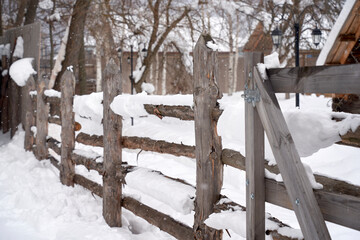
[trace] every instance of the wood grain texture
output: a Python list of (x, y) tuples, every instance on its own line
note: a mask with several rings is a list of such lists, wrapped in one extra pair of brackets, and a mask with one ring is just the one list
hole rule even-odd
[(325, 224), (324, 219), (319, 207), (312, 188), (292, 138), (277, 100), (270, 81), (263, 81), (256, 67), (254, 69), (254, 79), (260, 92), (261, 100), (256, 105), (260, 117), (265, 130), (274, 155), (281, 173), (290, 199), (305, 238), (306, 239), (330, 239), (330, 235)]
[[(151, 151), (160, 153), (164, 153), (171, 154), (177, 156), (183, 156), (193, 158), (195, 158), (195, 147), (186, 145), (173, 143), (169, 143), (165, 141), (159, 140), (154, 140), (149, 138), (133, 137), (126, 137), (122, 136), (122, 147), (130, 149), (141, 149), (147, 151)], [(103, 147), (103, 136), (91, 135), (91, 136), (85, 133), (81, 132), (76, 136), (76, 141), (83, 144), (94, 146)]]
[(46, 144), (46, 138), (48, 134), (48, 113), (49, 111), (48, 106), (43, 100), (41, 96), (46, 89), (47, 87), (47, 81), (48, 81), (46, 77), (41, 77), (38, 79), (37, 88), (37, 98), (36, 105), (37, 103), (36, 114), (36, 125), (37, 129), (36, 138), (36, 152), (37, 150), (36, 156), (38, 160), (46, 159), (47, 155), (48, 157), (48, 152)]
[(268, 69), (267, 72), (275, 93), (333, 93), (360, 94), (360, 64), (348, 64), (350, 65), (327, 66), (299, 67), (294, 68)]
[[(63, 184), (69, 186), (74, 186), (75, 165), (71, 158), (71, 154), (75, 146), (74, 120), (73, 103), (73, 98), (75, 91), (75, 76), (70, 70), (66, 71), (61, 80), (61, 92), (62, 96), (61, 101), (61, 154), (60, 175), (60, 179)], [(38, 94), (43, 102), (42, 94)]]
[[(260, 240), (265, 239), (265, 187), (264, 164), (264, 130), (258, 113), (251, 103), (245, 101), (245, 124), (246, 170), (246, 204), (247, 208), (246, 215), (246, 231), (247, 239)], [(245, 68), (244, 70), (245, 78), (248, 82), (248, 88), (254, 90), (255, 86), (252, 72), (257, 63), (263, 62), (263, 54), (259, 52), (246, 52), (244, 56), (245, 60)]]
[(29, 93), (37, 88), (36, 87), (35, 81), (32, 75), (31, 75), (28, 80), (25, 87), (22, 88), (22, 102), (24, 118), (25, 118), (23, 124), (25, 131), (24, 147), (26, 151), (31, 151), (34, 144), (34, 136), (31, 130), (31, 126), (35, 126), (35, 120), (34, 111), (35, 107), (31, 97)]
[(220, 159), (222, 150), (221, 139), (217, 133), (217, 124), (212, 117), (212, 113), (217, 104), (217, 100), (222, 97), (217, 84), (218, 76), (217, 52), (211, 49), (206, 46), (207, 42), (213, 42), (211, 35), (201, 35), (194, 49), (194, 72), (193, 76), (194, 90), (194, 108), (195, 130), (195, 141), (196, 145), (195, 149), (197, 170), (196, 171), (196, 190), (195, 211), (194, 230), (196, 239), (221, 239), (222, 235), (222, 231), (217, 231), (206, 226), (204, 222), (213, 211), (213, 207), (220, 198), (220, 193), (223, 182), (223, 166)]
[(9, 104), (10, 116), (9, 120), (10, 126), (10, 137), (12, 138), (15, 134), (18, 129), (18, 125), (20, 124), (21, 119), (21, 108), (22, 110), (20, 103), (21, 103), (20, 98), (20, 87), (11, 79), (10, 83), (9, 94)]
[[(166, 117), (173, 117), (178, 118), (182, 120), (194, 120), (194, 112), (191, 106), (178, 106), (160, 105), (144, 104), (145, 109), (149, 114), (153, 114), (159, 117), (159, 118)], [(213, 110), (212, 115), (213, 119), (217, 121), (221, 115), (223, 111), (222, 109), (221, 111), (218, 107)]]
[(121, 209), (122, 189), (122, 185), (124, 182), (124, 177), (121, 170), (122, 160), (122, 148), (121, 144), (122, 126), (122, 120), (121, 116), (117, 115), (111, 110), (110, 105), (114, 98), (121, 93), (121, 78), (119, 72), (119, 68), (112, 59), (111, 59), (104, 71), (104, 76), (102, 84), (103, 94), (103, 128), (104, 136), (103, 140), (104, 146), (104, 159), (103, 164), (104, 168), (103, 183), (103, 216), (107, 224), (111, 227), (121, 227)]
[[(9, 80), (9, 74), (7, 74), (3, 76), (1, 86), (1, 97), (0, 101), (1, 111), (1, 126), (3, 134), (8, 132), (10, 127), (9, 124), (9, 100), (8, 102), (9, 96), (8, 82)], [(2, 70), (5, 70), (9, 68), (8, 63), (8, 59), (5, 54), (2, 57)]]

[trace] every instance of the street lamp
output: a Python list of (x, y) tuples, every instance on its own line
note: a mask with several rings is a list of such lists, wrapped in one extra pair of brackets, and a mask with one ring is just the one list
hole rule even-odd
[(317, 25), (316, 28), (312, 30), (312, 36), (313, 42), (317, 48), (318, 44), (319, 45), (321, 38), (322, 33), (320, 29), (317, 28)]
[(148, 53), (147, 49), (144, 47), (141, 52), (142, 52), (143, 57), (146, 58), (147, 57), (147, 53)]
[(273, 43), (277, 49), (281, 44), (282, 36), (282, 32), (281, 31), (277, 26), (276, 29), (271, 32), (271, 36), (273, 41)]
[[(299, 32), (300, 26), (299, 28), (299, 23), (295, 22), (294, 26), (295, 34), (295, 66), (299, 68), (299, 38)], [(273, 41), (273, 43), (277, 48), (280, 46), (281, 42), (282, 32), (277, 28), (271, 32), (271, 36)], [(313, 42), (317, 48), (318, 44), (319, 45), (321, 38), (321, 30), (316, 27), (312, 32), (312, 36)], [(300, 97), (299, 93), (296, 93), (296, 102), (295, 104), (299, 109), (300, 105)]]
[[(127, 60), (130, 65), (130, 76), (129, 76), (131, 84), (131, 95), (133, 95), (134, 82), (133, 71), (133, 46), (131, 43), (130, 48), (130, 57), (127, 58)], [(134, 120), (132, 116), (131, 118), (131, 123), (132, 127), (134, 123)]]

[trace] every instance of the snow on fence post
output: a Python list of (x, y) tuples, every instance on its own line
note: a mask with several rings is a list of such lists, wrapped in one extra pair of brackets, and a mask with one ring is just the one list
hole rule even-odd
[(120, 95), (122, 90), (121, 83), (121, 76), (119, 73), (119, 69), (112, 58), (111, 58), (104, 71), (104, 78), (102, 83), (103, 95), (103, 128), (104, 160), (103, 164), (104, 168), (103, 183), (103, 216), (105, 220), (110, 227), (122, 227), (121, 216), (122, 192), (123, 177), (121, 169), (122, 159), (121, 135), (122, 133), (122, 120), (121, 116), (117, 115), (111, 110), (110, 105), (116, 95)]
[(23, 116), (24, 119), (23, 126), (25, 130), (25, 134), (24, 147), (26, 151), (31, 151), (33, 147), (34, 141), (34, 137), (31, 128), (35, 123), (33, 107), (33, 102), (30, 95), (30, 91), (34, 90), (35, 88), (35, 84), (34, 79), (32, 75), (30, 75), (25, 87), (22, 88), (22, 96)]
[(221, 96), (217, 83), (218, 77), (218, 69), (216, 45), (210, 35), (201, 35), (194, 50), (194, 109), (196, 147), (195, 148), (197, 166), (196, 175), (196, 191), (195, 208), (194, 231), (196, 239), (208, 239), (210, 240), (222, 238), (222, 231), (213, 229), (205, 225), (204, 222), (213, 211), (213, 208), (220, 198), (220, 192), (223, 182), (223, 166), (220, 158), (222, 150), (221, 139), (217, 134), (217, 121), (213, 117), (214, 108), (216, 107), (217, 101)]
[(61, 79), (61, 136), (61, 154), (60, 175), (60, 179), (62, 184), (69, 186), (74, 186), (75, 165), (71, 158), (71, 154), (75, 146), (74, 116), (73, 107), (73, 98), (75, 91), (75, 76), (71, 70), (66, 70)]
[(265, 198), (264, 153), (264, 130), (259, 115), (254, 106), (255, 104), (247, 93), (256, 89), (253, 78), (253, 68), (258, 63), (263, 62), (263, 53), (259, 52), (245, 52), (244, 59), (245, 59), (244, 70), (244, 79), (246, 80), (245, 91), (245, 120), (246, 152), (246, 229), (247, 239), (258, 239), (260, 240), (265, 239)]
[(42, 76), (38, 78), (37, 89), (37, 96), (36, 119), (36, 156), (38, 160), (42, 160), (47, 158), (48, 154), (48, 150), (46, 144), (46, 138), (48, 134), (48, 118), (49, 108), (47, 104), (45, 102), (43, 98), (44, 91), (46, 90), (48, 82), (47, 76), (45, 75), (40, 75)]

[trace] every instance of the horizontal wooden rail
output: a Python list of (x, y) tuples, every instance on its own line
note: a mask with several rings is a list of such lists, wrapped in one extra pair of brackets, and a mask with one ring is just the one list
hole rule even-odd
[[(192, 228), (182, 223), (177, 221), (171, 217), (152, 208), (130, 197), (123, 197), (122, 206), (132, 212), (136, 215), (143, 218), (151, 224), (168, 233), (178, 239), (183, 240), (193, 239), (193, 232)], [(74, 182), (79, 185), (89, 190), (100, 197), (103, 197), (103, 187), (99, 184), (92, 181), (80, 175), (75, 174), (74, 178)], [(55, 167), (60, 168), (57, 160), (51, 162)]]
[[(360, 187), (345, 182), (314, 174), (316, 181), (322, 184), (324, 188), (320, 190), (313, 189), (321, 210), (324, 216), (325, 220), (358, 230), (360, 230)], [(292, 209), (292, 205), (288, 197), (284, 183), (269, 179), (265, 179), (266, 201), (270, 203), (290, 209)], [(238, 152), (228, 149), (224, 149), (222, 153), (222, 161), (223, 163), (241, 170), (245, 170), (245, 157)], [(276, 166), (271, 166), (264, 164), (265, 168), (278, 175), (279, 171)]]
[[(131, 137), (122, 137), (122, 147), (130, 149), (141, 149), (147, 151), (151, 151), (160, 153), (164, 153), (171, 154), (177, 156), (183, 156), (193, 158), (195, 158), (195, 147), (186, 145), (173, 143), (169, 143), (165, 141), (159, 140), (153, 140), (149, 138)], [(83, 144), (94, 146), (103, 147), (103, 136), (91, 135), (93, 136), (83, 133), (79, 133), (76, 138), (76, 141)]]
[(268, 69), (267, 72), (275, 93), (333, 93), (356, 94), (360, 94), (360, 64), (348, 64), (350, 65), (322, 66), (303, 67), (291, 68), (286, 68)]
[[(171, 117), (178, 118), (182, 120), (194, 120), (194, 110), (189, 106), (178, 106), (162, 105), (158, 105), (144, 104), (145, 109), (149, 114), (153, 114), (159, 117), (159, 118), (166, 117)], [(218, 108), (215, 108), (212, 114), (213, 120), (217, 121), (221, 115), (223, 111)]]

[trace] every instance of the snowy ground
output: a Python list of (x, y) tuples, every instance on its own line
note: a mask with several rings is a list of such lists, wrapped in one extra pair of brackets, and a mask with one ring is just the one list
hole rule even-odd
[[(19, 132), (10, 142), (8, 134), (0, 136), (0, 239), (114, 239), (174, 239), (169, 235), (123, 209), (123, 228), (108, 228), (102, 217), (102, 199), (93, 195), (88, 191), (78, 186), (71, 188), (60, 185), (58, 170), (47, 161), (38, 162), (31, 153), (23, 151), (24, 132)], [(329, 99), (312, 96), (301, 96), (301, 110), (294, 109), (294, 99), (286, 100), (279, 94), (279, 101), (302, 158), (316, 173), (344, 180), (353, 184), (360, 185), (360, 149), (334, 144), (339, 138), (338, 134), (360, 123), (359, 116), (348, 117), (347, 122), (339, 123), (332, 121)], [(190, 226), (193, 224), (193, 212), (189, 208), (189, 201), (181, 202), (176, 199), (191, 199), (194, 194), (190, 188), (182, 188), (179, 196), (173, 197), (172, 189), (179, 187), (175, 185), (170, 187), (163, 186), (154, 188), (156, 182), (165, 183), (160, 178), (145, 169), (155, 169), (169, 176), (182, 179), (195, 186), (195, 163), (194, 159), (142, 151), (137, 157), (139, 150), (123, 150), (123, 161), (144, 168), (128, 175), (126, 179), (128, 184), (123, 192), (152, 207), (157, 209)], [(134, 96), (138, 99), (130, 99), (127, 95), (111, 108), (128, 116), (134, 115), (135, 126), (130, 126), (130, 119), (126, 117), (123, 124), (123, 135), (132, 136), (142, 136), (190, 145), (194, 145), (194, 125), (192, 121), (182, 121), (171, 118), (159, 119), (143, 112), (139, 106), (140, 102), (188, 105), (192, 105), (192, 96), (163, 97), (153, 96)], [(230, 97), (225, 96), (219, 102), (224, 111), (219, 121), (218, 130), (222, 138), (223, 148), (230, 148), (244, 153), (244, 103), (239, 92)], [(101, 119), (101, 94), (92, 94), (91, 96), (77, 97), (75, 103), (76, 120), (82, 123), (82, 131), (91, 134), (102, 134)], [(245, 205), (245, 172), (225, 166), (223, 193), (233, 201)], [(295, 228), (299, 228), (294, 212), (267, 203), (266, 211)], [(327, 223), (332, 239), (360, 239), (360, 232), (333, 224)], [(243, 239), (245, 222), (231, 222), (229, 217), (221, 222), (230, 232), (231, 238), (225, 232), (224, 239)], [(97, 173), (89, 172), (81, 167), (76, 167), (77, 173), (84, 175), (101, 184), (101, 178)], [(49, 133), (52, 137), (59, 138), (60, 129), (56, 125), (50, 124)], [(77, 143), (76, 149), (88, 150), (101, 154), (102, 148), (91, 148)], [(274, 158), (268, 144), (266, 144), (266, 158), (275, 165)], [(154, 195), (153, 190), (158, 191)]]

